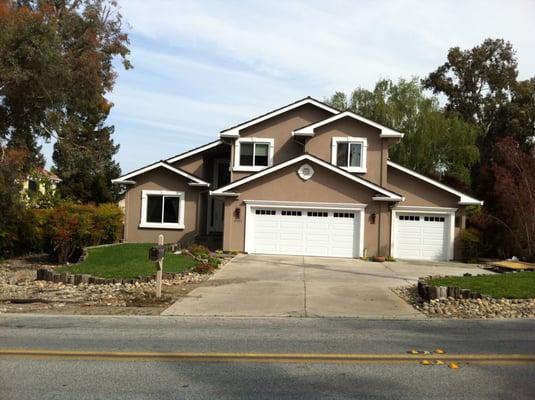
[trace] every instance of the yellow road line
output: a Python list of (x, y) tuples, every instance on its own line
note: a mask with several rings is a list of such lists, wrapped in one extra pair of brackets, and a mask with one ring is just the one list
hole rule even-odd
[(430, 360), (453, 361), (474, 364), (511, 365), (531, 363), (535, 363), (535, 354), (528, 355), (520, 354), (431, 354), (427, 355), (389, 354), (336, 354), (314, 353), (250, 353), (194, 352), (137, 352), (115, 351), (86, 351), (31, 349), (0, 349), (0, 357), (9, 357), (39, 359), (60, 359), (83, 360), (116, 361), (171, 361), (194, 362), (245, 362), (268, 363), (326, 363), (355, 364), (368, 363), (389, 364), (418, 363), (424, 360)]

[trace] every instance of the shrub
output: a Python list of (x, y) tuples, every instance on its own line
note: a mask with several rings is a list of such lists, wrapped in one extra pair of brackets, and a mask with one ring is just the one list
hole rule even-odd
[(202, 264), (198, 264), (193, 270), (195, 272), (201, 274), (206, 274), (211, 273), (214, 269), (214, 268), (211, 264), (207, 263), (200, 263)]
[(221, 259), (214, 257), (210, 257), (208, 258), (208, 262), (213, 268), (217, 269), (221, 263)]
[(463, 256), (465, 260), (478, 262), (481, 251), (481, 234), (478, 229), (472, 228), (468, 228), (463, 230), (462, 231), (460, 237), (462, 242), (463, 252)]
[(38, 222), (38, 226), (44, 249), (61, 263), (65, 263), (71, 260), (75, 254), (79, 253), (83, 247), (115, 242), (118, 240), (122, 224), (122, 212), (118, 207), (112, 204), (104, 204), (99, 206), (85, 205), (80, 205), (68, 202), (64, 202), (54, 208), (35, 210)]
[(191, 254), (196, 257), (204, 259), (208, 259), (210, 256), (210, 250), (205, 246), (198, 244), (191, 244), (188, 249)]

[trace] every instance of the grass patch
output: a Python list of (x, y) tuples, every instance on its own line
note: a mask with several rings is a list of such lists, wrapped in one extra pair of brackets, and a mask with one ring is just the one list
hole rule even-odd
[(494, 275), (490, 275), (466, 277), (449, 277), (430, 280), (429, 284), (435, 286), (456, 286), (464, 289), (468, 289), (496, 298), (522, 299), (535, 297), (535, 272), (520, 272), (516, 273), (509, 273)]
[[(86, 260), (81, 263), (59, 268), (57, 271), (78, 274), (88, 274), (99, 277), (106, 278), (121, 278), (130, 279), (142, 276), (153, 275), (156, 271), (154, 262), (148, 261), (148, 254), (149, 248), (154, 244), (142, 244), (129, 243), (89, 249), (89, 254)], [(197, 265), (197, 261), (188, 256), (166, 253), (163, 268), (164, 272), (181, 272), (189, 270)]]

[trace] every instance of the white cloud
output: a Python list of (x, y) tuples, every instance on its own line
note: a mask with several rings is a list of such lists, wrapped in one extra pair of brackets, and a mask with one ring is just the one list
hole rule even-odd
[(533, 76), (535, 69), (534, 37), (532, 25), (535, 3), (530, 1), (511, 0), (505, 3), (498, 0), (483, 0), (456, 2), (446, 0), (428, 1), (412, 0), (310, 1), (243, 1), (191, 0), (169, 1), (121, 0), (122, 11), (131, 26), (133, 71), (120, 71), (118, 83), (111, 97), (115, 104), (110, 121), (116, 125), (116, 141), (122, 144), (118, 158), (125, 171), (206, 142), (215, 137), (220, 130), (307, 95), (323, 98), (338, 90), (350, 91), (357, 86), (370, 87), (380, 78), (423, 76), (444, 62), (448, 48), (458, 45), (462, 48), (472, 47), (487, 37), (502, 37), (512, 42), (518, 54), (521, 79)]

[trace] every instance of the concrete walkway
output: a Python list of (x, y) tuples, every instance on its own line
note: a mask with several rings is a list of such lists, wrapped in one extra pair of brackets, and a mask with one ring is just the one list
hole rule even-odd
[(486, 272), (472, 265), (449, 263), (410, 263), (401, 261), (389, 263), (375, 263), (352, 259), (291, 256), (240, 255), (220, 270), (203, 286), (196, 289), (164, 311), (161, 315), (202, 316), (253, 316), (328, 317), (401, 318), (424, 318), (421, 314), (392, 292), (391, 288), (403, 286), (416, 281), (421, 276), (445, 274), (452, 275), (461, 275), (467, 272), (475, 274)]

